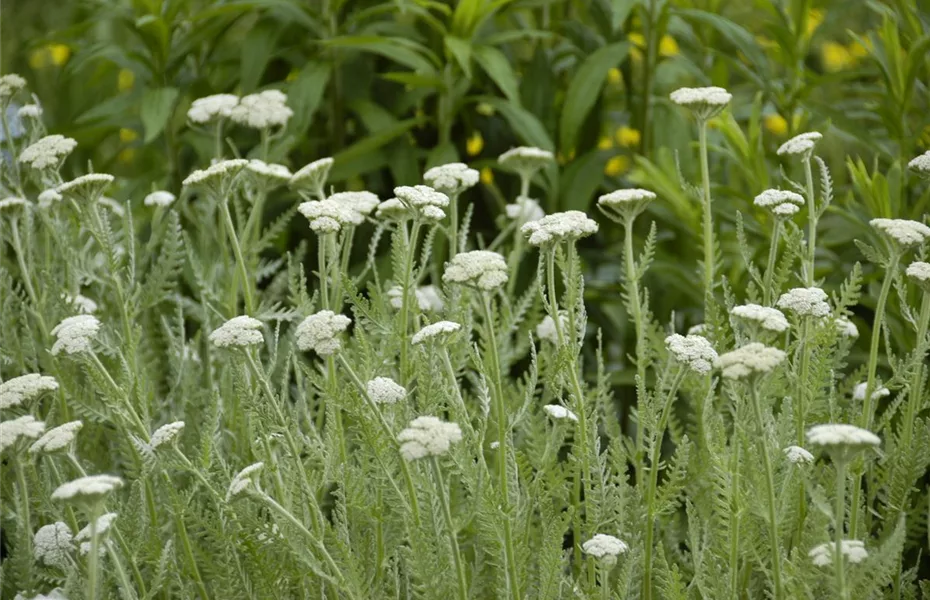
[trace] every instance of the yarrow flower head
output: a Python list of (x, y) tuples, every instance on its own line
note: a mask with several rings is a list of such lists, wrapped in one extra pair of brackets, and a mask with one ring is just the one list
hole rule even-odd
[(25, 415), (18, 418), (6, 421), (0, 422), (0, 453), (13, 446), (21, 439), (36, 439), (41, 435), (45, 427), (45, 422), (37, 421), (32, 415)]
[(242, 493), (252, 486), (257, 487), (260, 474), (264, 467), (264, 462), (259, 462), (248, 466), (241, 470), (232, 480), (228, 489), (226, 498), (227, 502), (234, 497)]
[[(867, 382), (860, 382), (853, 388), (853, 400), (860, 401), (865, 400), (867, 388)], [(873, 391), (871, 396), (873, 400), (877, 400), (881, 398), (890, 396), (891, 393), (889, 389), (885, 387), (879, 387)]]
[(717, 115), (728, 105), (733, 95), (723, 88), (717, 87), (711, 87), (691, 88), (685, 87), (674, 91), (669, 95), (672, 102), (690, 109), (699, 120), (707, 120)]
[(577, 416), (570, 410), (560, 405), (552, 404), (544, 405), (543, 409), (553, 420), (567, 420), (577, 422), (578, 420)]
[(51, 454), (70, 449), (78, 432), (84, 426), (81, 420), (68, 422), (49, 430), (30, 447), (29, 452), (33, 454), (43, 453), (47, 454)]
[(57, 338), (51, 350), (52, 354), (56, 355), (63, 351), (70, 355), (91, 351), (93, 342), (99, 331), (101, 324), (97, 318), (91, 315), (83, 314), (66, 318), (57, 325), (50, 333)]
[(57, 134), (53, 134), (41, 138), (20, 152), (19, 161), (37, 170), (41, 170), (50, 168), (57, 169), (76, 147), (77, 143), (74, 139)]
[(548, 247), (563, 241), (573, 241), (594, 234), (599, 230), (597, 222), (587, 217), (585, 213), (573, 210), (549, 215), (538, 220), (525, 223), (521, 228), (522, 233), (527, 236), (530, 244), (534, 246)]
[(43, 113), (42, 109), (39, 105), (33, 104), (26, 104), (19, 108), (16, 115), (22, 120), (29, 119), (33, 119), (37, 120), (41, 118)]
[[(536, 334), (538, 339), (557, 344), (559, 340), (558, 331), (555, 320), (551, 316), (546, 315), (536, 328)], [(564, 330), (568, 327), (569, 321), (566, 314), (560, 312), (559, 317), (559, 324), (561, 329)]]
[(607, 534), (596, 534), (590, 539), (586, 541), (582, 544), (582, 551), (602, 561), (607, 564), (614, 564), (620, 554), (627, 552), (629, 548), (627, 544), (618, 538)]
[(918, 175), (923, 178), (930, 179), (930, 150), (929, 150), (908, 162), (908, 167)]
[[(113, 522), (119, 515), (114, 512), (109, 512), (99, 516), (95, 521), (96, 536), (102, 536), (106, 534), (112, 526)], [(79, 542), (84, 541), (90, 541), (92, 538), (91, 524), (88, 524), (78, 532), (74, 539)], [(81, 554), (87, 554), (87, 550), (83, 550)]]
[(462, 438), (462, 433), (458, 424), (445, 422), (433, 416), (420, 416), (415, 419), (403, 430), (398, 434), (397, 439), (401, 444), (400, 449), (401, 455), (405, 460), (410, 461), (430, 456), (439, 456), (447, 452), (452, 444), (459, 442)]
[(449, 197), (445, 194), (425, 185), (403, 186), (394, 188), (394, 193), (397, 199), (420, 216), (432, 221), (440, 220), (445, 217), (443, 209), (449, 206)]
[(46, 594), (40, 593), (34, 595), (27, 599), (22, 593), (18, 593), (13, 600), (68, 600), (60, 588), (55, 588)]
[(442, 341), (446, 340), (452, 335), (461, 329), (461, 324), (450, 321), (441, 321), (425, 326), (411, 338), (412, 345), (418, 345), (424, 342), (433, 340)]
[(297, 171), (291, 176), (290, 183), (290, 187), (294, 189), (306, 189), (317, 194), (318, 199), (322, 200), (325, 196), (324, 188), (334, 161), (333, 157), (326, 157), (312, 162), (306, 165)]
[(377, 208), (375, 214), (377, 218), (393, 221), (405, 221), (411, 219), (415, 213), (410, 209), (400, 200), (396, 198), (391, 198), (380, 203)]
[(46, 565), (65, 570), (69, 565), (68, 556), (74, 548), (72, 542), (73, 538), (71, 530), (64, 522), (56, 522), (42, 527), (35, 533), (33, 541), (35, 560)]
[(91, 173), (76, 178), (60, 185), (55, 189), (61, 196), (69, 196), (81, 201), (88, 202), (97, 202), (102, 196), (104, 191), (115, 179), (113, 175), (102, 173)]
[(199, 169), (194, 171), (183, 180), (182, 184), (187, 187), (201, 187), (208, 190), (222, 192), (225, 186), (229, 185), (235, 181), (237, 176), (250, 162), (246, 159), (230, 159), (217, 162), (205, 169)]
[(405, 388), (397, 383), (393, 379), (386, 377), (377, 377), (367, 382), (367, 392), (372, 401), (377, 404), (394, 404), (403, 400), (406, 398), (407, 392)]
[(807, 450), (799, 446), (792, 445), (783, 449), (783, 451), (789, 461), (795, 464), (805, 464), (813, 462), (814, 456)]
[(301, 203), (297, 210), (308, 219), (311, 230), (318, 234), (333, 233), (340, 231), (343, 226), (350, 226), (359, 225), (364, 222), (364, 216), (354, 210), (350, 206), (336, 202), (330, 199), (319, 201), (310, 201)]
[(339, 335), (346, 330), (352, 321), (347, 317), (329, 310), (322, 310), (304, 319), (298, 326), (296, 330), (296, 339), (297, 347), (303, 351), (314, 351), (321, 356), (329, 356), (341, 349), (341, 341)]
[[(418, 288), (413, 292), (420, 310), (425, 312), (436, 311), (441, 311), (444, 306), (442, 298), (440, 297), (438, 287), (431, 285), (426, 285)], [(399, 286), (394, 286), (386, 292), (391, 306), (396, 309), (401, 309), (403, 304), (403, 289)]]
[(780, 310), (755, 304), (745, 304), (747, 305), (736, 306), (731, 310), (731, 314), (742, 322), (759, 327), (764, 330), (776, 333), (782, 333), (788, 329), (789, 324), (785, 316)]
[(847, 338), (859, 338), (859, 332), (857, 326), (845, 316), (840, 316), (835, 321), (835, 327), (840, 335)]
[(776, 217), (785, 218), (791, 217), (798, 212), (805, 202), (803, 197), (798, 193), (786, 190), (774, 189), (767, 189), (755, 197), (754, 202), (755, 205), (768, 210)]
[(279, 126), (283, 127), (293, 115), (293, 110), (287, 106), (287, 95), (277, 90), (267, 90), (262, 92), (248, 95), (240, 99), (239, 103), (230, 110), (230, 119), (239, 124), (255, 129), (264, 129)]
[(800, 317), (811, 317), (820, 318), (829, 315), (831, 311), (829, 305), (826, 301), (828, 297), (825, 291), (816, 287), (810, 287), (808, 288), (793, 288), (786, 293), (782, 294), (776, 304), (778, 307), (793, 313)]
[(157, 449), (163, 446), (169, 446), (175, 444), (185, 426), (185, 421), (176, 421), (162, 426), (155, 430), (150, 438), (150, 444), (153, 449)]
[(44, 393), (57, 390), (60, 386), (54, 377), (34, 373), (13, 378), (0, 384), (0, 410), (11, 408), (32, 400)]
[(665, 339), (667, 349), (677, 362), (695, 372), (701, 374), (709, 373), (718, 357), (717, 353), (707, 339), (698, 335), (691, 335), (683, 336), (679, 334), (672, 334)]
[(176, 200), (176, 196), (172, 193), (164, 190), (159, 190), (146, 195), (143, 202), (145, 206), (168, 207)]
[(201, 124), (216, 120), (229, 118), (233, 110), (239, 103), (239, 97), (232, 94), (216, 94), (194, 100), (190, 108), (187, 113), (187, 117), (192, 123)]
[(531, 198), (520, 196), (514, 203), (505, 205), (505, 212), (507, 217), (512, 220), (516, 220), (520, 224), (540, 220), (546, 215), (537, 200)]
[(63, 198), (61, 194), (55, 189), (47, 189), (38, 194), (38, 204), (40, 208), (48, 208), (54, 203), (61, 201)]
[[(868, 557), (868, 553), (865, 548), (863, 542), (858, 540), (841, 540), (840, 545), (840, 552), (850, 564), (860, 563)], [(831, 542), (827, 542), (819, 545), (810, 550), (808, 555), (815, 566), (826, 566), (832, 564), (833, 554), (835, 550), (835, 543)]]
[(463, 163), (456, 162), (430, 168), (424, 175), (424, 182), (432, 188), (448, 196), (458, 195), (465, 190), (475, 186), (479, 180), (479, 172)]
[(123, 487), (123, 480), (115, 476), (102, 474), (81, 477), (61, 485), (52, 494), (52, 499), (88, 505), (94, 505), (104, 499), (111, 493)]
[(286, 166), (274, 163), (270, 163), (257, 159), (252, 159), (246, 166), (247, 171), (255, 182), (264, 189), (269, 190), (279, 186), (287, 184), (291, 178), (291, 172)]
[(881, 441), (879, 437), (872, 432), (853, 425), (845, 424), (821, 424), (809, 428), (806, 435), (809, 444), (823, 448), (831, 453), (834, 459), (845, 462), (849, 460), (854, 453), (862, 450), (879, 446)]
[(786, 141), (778, 148), (777, 153), (780, 156), (800, 156), (806, 159), (812, 152), (816, 144), (823, 136), (818, 132), (806, 132), (798, 135)]
[(905, 273), (916, 285), (924, 290), (924, 292), (930, 293), (930, 263), (926, 262), (916, 261), (910, 264), (906, 269)]
[(637, 188), (616, 190), (607, 194), (600, 196), (597, 202), (599, 208), (603, 213), (614, 221), (623, 223), (628, 219), (634, 218), (644, 211), (648, 204), (656, 199), (656, 194), (648, 190)]
[(26, 80), (22, 77), (20, 75), (11, 73), (6, 75), (0, 76), (0, 105), (2, 105), (8, 100), (13, 97), (16, 93), (25, 88), (26, 84)]
[(379, 206), (380, 201), (377, 195), (368, 191), (347, 191), (333, 194), (326, 199), (326, 201), (347, 208), (356, 213), (356, 217), (351, 224), (359, 224)]
[(876, 229), (887, 238), (903, 247), (907, 248), (920, 245), (930, 239), (930, 227), (920, 222), (912, 220), (877, 218), (870, 221), (870, 225)]
[(209, 336), (209, 340), (216, 346), (221, 348), (244, 347), (263, 344), (264, 340), (262, 332), (262, 322), (257, 319), (244, 315), (232, 318), (216, 329)]
[(746, 379), (755, 376), (761, 376), (772, 372), (785, 358), (785, 353), (779, 349), (766, 346), (760, 343), (755, 342), (743, 346), (732, 351), (719, 356), (714, 365), (721, 370), (724, 378), (735, 380)]
[(535, 147), (516, 147), (505, 152), (498, 157), (498, 161), (501, 165), (510, 169), (517, 173), (524, 179), (528, 180), (532, 178), (538, 170), (554, 163), (555, 158), (552, 152)]
[(442, 280), (447, 283), (454, 283), (476, 288), (483, 291), (491, 291), (498, 288), (508, 281), (507, 265), (503, 256), (493, 251), (476, 250), (457, 254), (446, 265)]

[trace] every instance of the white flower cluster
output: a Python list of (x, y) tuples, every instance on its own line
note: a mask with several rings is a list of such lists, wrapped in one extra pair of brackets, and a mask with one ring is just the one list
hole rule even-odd
[(150, 444), (153, 449), (157, 449), (162, 446), (174, 444), (185, 426), (185, 421), (176, 421), (162, 426), (155, 430), (150, 438)]
[(157, 190), (146, 195), (143, 202), (145, 206), (169, 207), (176, 199), (176, 196), (170, 192), (162, 190)]
[(257, 462), (242, 469), (232, 480), (228, 489), (226, 498), (227, 502), (232, 498), (240, 494), (245, 491), (254, 484), (256, 484), (259, 476), (264, 467), (264, 462)]
[(498, 288), (508, 281), (507, 265), (503, 256), (493, 251), (476, 250), (462, 253), (455, 255), (445, 268), (442, 280), (447, 283), (456, 283), (476, 288), (483, 291), (490, 291)]
[(608, 564), (612, 564), (616, 562), (618, 556), (623, 553), (627, 552), (629, 548), (627, 544), (618, 538), (607, 534), (597, 534), (582, 544), (583, 552), (603, 561)]
[(919, 245), (930, 239), (930, 227), (920, 222), (912, 220), (877, 218), (870, 221), (870, 225), (894, 241), (903, 246), (907, 247)]
[(74, 296), (63, 294), (62, 298), (65, 302), (78, 310), (81, 314), (92, 314), (96, 312), (98, 308), (98, 306), (96, 302), (89, 298), (80, 294)]
[[(858, 540), (841, 540), (840, 545), (840, 551), (849, 563), (853, 564), (860, 563), (868, 557), (868, 553), (865, 548), (863, 542)], [(832, 559), (835, 548), (835, 543), (831, 542), (827, 542), (819, 545), (810, 550), (808, 554), (815, 566), (826, 566), (832, 564)]]
[(313, 350), (321, 356), (329, 356), (341, 349), (341, 341), (338, 335), (346, 330), (352, 321), (347, 317), (329, 310), (322, 310), (304, 319), (298, 326), (296, 330), (296, 343), (299, 349), (305, 351)]
[(656, 193), (640, 188), (630, 188), (617, 190), (600, 196), (597, 202), (599, 209), (615, 221), (622, 221), (629, 218), (634, 218), (640, 214), (650, 202), (656, 199)]
[(40, 170), (48, 168), (57, 168), (61, 163), (77, 146), (76, 140), (58, 134), (54, 134), (41, 138), (21, 151), (19, 158), (19, 162), (26, 164), (35, 169)]
[(229, 116), (232, 121), (245, 126), (256, 129), (263, 129), (278, 126), (284, 126), (293, 115), (293, 110), (287, 106), (287, 95), (278, 90), (267, 90), (262, 92), (248, 95), (240, 99), (238, 104), (230, 110)]
[(845, 316), (840, 316), (835, 321), (835, 325), (838, 332), (841, 336), (849, 338), (859, 338), (859, 332), (857, 326)]
[(57, 355), (62, 351), (70, 355), (91, 351), (93, 340), (98, 333), (101, 325), (100, 321), (92, 315), (83, 314), (66, 318), (57, 325), (50, 333), (57, 338), (51, 350), (53, 355)]
[(737, 306), (732, 309), (730, 314), (742, 321), (756, 324), (763, 329), (773, 332), (780, 333), (788, 329), (789, 324), (784, 314), (778, 309), (750, 303), (745, 305)]
[(782, 294), (776, 303), (778, 307), (793, 313), (801, 317), (814, 317), (819, 318), (827, 316), (831, 311), (829, 304), (826, 301), (828, 297), (825, 291), (816, 287), (810, 287), (808, 288), (793, 288), (786, 293)]
[(665, 339), (667, 349), (677, 362), (697, 373), (702, 374), (709, 373), (718, 357), (717, 353), (707, 339), (698, 335), (691, 335), (683, 336), (679, 334), (672, 334)]
[(754, 202), (755, 205), (768, 210), (777, 217), (790, 217), (797, 213), (804, 204), (804, 199), (800, 194), (788, 190), (772, 189), (767, 189), (755, 197)]
[(214, 163), (209, 168), (195, 170), (184, 179), (182, 183), (186, 187), (199, 186), (211, 186), (234, 177), (242, 171), (250, 162), (246, 159), (229, 159)]
[(403, 186), (394, 188), (394, 193), (397, 199), (410, 210), (415, 212), (428, 221), (438, 221), (446, 217), (444, 210), (448, 206), (450, 201), (447, 195), (425, 185)]
[(386, 377), (377, 377), (367, 382), (367, 394), (374, 403), (379, 404), (394, 404), (403, 400), (406, 398), (407, 392), (405, 388), (397, 383), (393, 379)]
[(810, 154), (818, 141), (824, 137), (818, 132), (806, 132), (798, 135), (786, 141), (778, 148), (777, 153), (779, 155), (798, 156), (796, 155), (805, 156)]
[(267, 189), (277, 186), (287, 184), (290, 180), (292, 175), (290, 171), (286, 166), (274, 163), (270, 163), (257, 159), (251, 159), (245, 167), (255, 180)]
[(476, 185), (479, 180), (479, 172), (463, 163), (456, 162), (430, 168), (424, 175), (424, 180), (427, 185), (444, 194), (451, 196), (456, 195)]
[(17, 593), (13, 600), (68, 600), (60, 588), (55, 588), (46, 594), (39, 593), (27, 599), (22, 593)]
[(846, 424), (822, 424), (811, 427), (806, 435), (809, 444), (825, 447), (849, 447), (854, 448), (877, 447), (881, 441), (879, 437), (873, 433), (857, 426)]
[(331, 157), (326, 157), (312, 162), (306, 165), (294, 173), (291, 177), (290, 182), (290, 186), (294, 188), (306, 188), (314, 191), (320, 194), (324, 193), (323, 189), (335, 160)]
[(685, 87), (673, 91), (670, 95), (671, 101), (692, 110), (698, 119), (706, 120), (720, 113), (732, 99), (732, 95), (726, 89), (718, 87), (711, 87), (691, 88)]
[[(95, 522), (96, 535), (101, 536), (105, 535), (111, 527), (118, 514), (114, 512), (108, 512), (98, 517)], [(88, 541), (92, 539), (91, 530), (91, 526), (89, 523), (77, 533), (74, 538), (75, 541)], [(85, 550), (82, 554), (87, 554)]]
[(805, 464), (813, 462), (814, 456), (807, 450), (799, 446), (792, 445), (782, 449), (789, 462), (796, 464)]
[(221, 348), (238, 347), (244, 347), (263, 344), (264, 340), (262, 332), (262, 322), (257, 319), (243, 315), (232, 318), (216, 329), (209, 336), (209, 340), (216, 346)]
[(0, 76), (0, 102), (4, 102), (11, 97), (17, 92), (25, 88), (26, 84), (26, 80), (18, 74), (11, 73), (6, 75)]
[(311, 230), (318, 234), (339, 232), (343, 226), (351, 226), (358, 225), (364, 222), (364, 217), (346, 205), (335, 202), (329, 199), (319, 201), (309, 201), (301, 203), (298, 208), (299, 212), (308, 219)]
[(62, 522), (56, 522), (42, 527), (35, 533), (33, 541), (35, 559), (40, 563), (61, 569), (66, 569), (69, 564), (69, 554), (74, 548), (72, 544), (73, 537), (69, 526)]
[(785, 353), (779, 349), (766, 346), (760, 343), (755, 342), (743, 346), (732, 351), (719, 356), (714, 365), (721, 370), (724, 378), (735, 380), (743, 379), (758, 375), (764, 375), (773, 371), (786, 357)]
[(577, 416), (570, 410), (560, 405), (552, 404), (544, 405), (543, 409), (553, 420), (566, 420), (577, 422), (578, 420)]
[[(865, 400), (867, 388), (867, 382), (860, 382), (853, 388), (853, 399), (857, 401), (861, 401)], [(881, 387), (874, 390), (871, 396), (873, 400), (877, 400), (881, 398), (890, 396), (891, 393), (889, 389), (885, 387)]]
[(930, 263), (926, 262), (916, 261), (907, 266), (905, 273), (916, 284), (927, 292), (930, 292)]
[(409, 426), (398, 434), (397, 439), (401, 443), (400, 450), (402, 456), (405, 460), (410, 461), (429, 456), (440, 456), (449, 450), (451, 444), (459, 442), (462, 438), (462, 433), (458, 424), (443, 421), (433, 416), (420, 416), (410, 422)]
[[(537, 338), (554, 344), (558, 344), (558, 332), (555, 321), (551, 316), (547, 315), (542, 320), (536, 328), (536, 332)], [(560, 312), (559, 319), (560, 328), (564, 331), (568, 327), (569, 323), (567, 315)]]
[(84, 426), (81, 420), (68, 422), (49, 430), (30, 447), (29, 452), (33, 454), (41, 453), (52, 454), (69, 448), (74, 440), (78, 431)]
[(30, 119), (35, 119), (37, 120), (41, 118), (43, 114), (43, 110), (39, 105), (33, 104), (26, 104), (19, 108), (17, 115), (21, 120)]
[(925, 177), (930, 176), (930, 151), (927, 151), (908, 162), (908, 167)]
[(41, 435), (45, 427), (45, 422), (37, 421), (32, 415), (25, 415), (18, 418), (6, 421), (0, 422), (0, 453), (13, 446), (21, 439), (36, 439)]
[(525, 177), (529, 178), (538, 170), (553, 162), (555, 158), (552, 152), (535, 147), (524, 147), (513, 148), (505, 152), (498, 157), (498, 162), (502, 165), (515, 171)]
[(48, 208), (54, 203), (62, 200), (62, 195), (55, 189), (45, 189), (38, 196), (38, 203), (40, 208)]
[[(442, 298), (440, 297), (438, 287), (431, 285), (426, 285), (415, 289), (414, 293), (419, 309), (424, 312), (435, 311), (441, 311), (444, 306)], [(388, 290), (387, 294), (391, 306), (396, 309), (401, 309), (403, 302), (403, 289), (399, 286), (394, 286)]]
[(549, 215), (538, 220), (525, 223), (521, 228), (522, 233), (528, 236), (529, 243), (534, 246), (549, 246), (564, 241), (573, 241), (593, 234), (598, 231), (598, 223), (591, 219), (583, 212), (573, 210)]
[(380, 203), (378, 196), (372, 192), (366, 191), (346, 191), (336, 193), (329, 196), (326, 200), (348, 208), (358, 214), (360, 219), (369, 216)]
[(545, 213), (537, 200), (530, 198), (521, 196), (513, 203), (505, 205), (505, 212), (507, 217), (512, 220), (516, 220), (520, 224), (539, 220), (545, 216)]
[(416, 345), (435, 338), (445, 339), (461, 329), (461, 325), (451, 321), (440, 321), (425, 326), (416, 333), (411, 339), (411, 344)]
[(239, 103), (239, 97), (232, 94), (216, 94), (194, 100), (187, 114), (188, 119), (193, 123), (202, 124), (215, 120), (229, 118), (233, 110)]
[(81, 200), (92, 201), (99, 199), (103, 192), (115, 179), (113, 175), (102, 173), (89, 173), (62, 184), (56, 188), (56, 192), (63, 196), (69, 195)]
[(34, 373), (13, 378), (0, 384), (0, 410), (18, 406), (24, 402), (31, 401), (43, 393), (57, 390), (60, 386), (54, 377)]
[(17, 197), (10, 196), (0, 200), (0, 211), (23, 208), (29, 204), (25, 199)]
[(66, 501), (95, 502), (124, 486), (123, 481), (120, 477), (102, 474), (81, 477), (61, 485), (52, 494), (52, 499)]

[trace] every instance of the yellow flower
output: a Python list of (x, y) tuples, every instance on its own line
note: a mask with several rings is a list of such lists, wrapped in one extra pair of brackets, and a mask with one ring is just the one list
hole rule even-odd
[(46, 68), (50, 66), (61, 66), (65, 64), (70, 56), (71, 52), (70, 48), (66, 45), (62, 44), (48, 44), (34, 50), (29, 54), (28, 63), (31, 68), (36, 70)]
[(130, 90), (134, 84), (134, 73), (128, 69), (120, 69), (118, 76), (118, 91), (123, 92)]
[(602, 136), (599, 140), (598, 145), (598, 149), (602, 150), (606, 150), (611, 149), (614, 145), (612, 138), (609, 136)]
[(494, 177), (493, 170), (489, 167), (485, 167), (480, 170), (480, 181), (486, 185), (492, 185), (494, 181)]
[(619, 68), (614, 67), (609, 69), (607, 76), (608, 83), (612, 85), (618, 85), (622, 83), (622, 76), (621, 72)]
[(641, 134), (639, 130), (626, 126), (622, 126), (615, 131), (615, 136), (620, 146), (627, 147), (639, 146), (641, 138)]
[(608, 160), (604, 168), (604, 174), (611, 177), (620, 175), (628, 171), (630, 166), (630, 161), (628, 157), (624, 155), (618, 155)]
[(809, 9), (807, 17), (806, 33), (808, 37), (812, 36), (815, 31), (822, 23), (824, 19), (824, 12), (819, 9)]
[(484, 141), (480, 131), (475, 130), (466, 143), (466, 151), (469, 156), (476, 156), (482, 152), (484, 145)]
[(496, 112), (495, 108), (487, 102), (481, 102), (476, 105), (476, 112), (484, 116), (493, 116)]
[(645, 38), (641, 33), (637, 32), (630, 32), (627, 37), (629, 42), (635, 46), (641, 48), (645, 48)]
[(788, 130), (788, 123), (786, 119), (777, 113), (775, 113), (764, 116), (764, 127), (770, 132), (776, 136), (784, 136)]
[(294, 68), (293, 67), (286, 77), (286, 81), (288, 82), (292, 82), (296, 80), (300, 73), (299, 69)]
[(765, 49), (771, 49), (776, 47), (778, 45), (773, 40), (765, 36), (757, 35), (755, 39), (759, 46)]
[(119, 152), (118, 157), (119, 162), (126, 163), (132, 163), (135, 157), (136, 151), (134, 148), (125, 148)]
[(49, 44), (47, 47), (52, 64), (56, 66), (62, 66), (67, 62), (71, 54), (71, 50), (70, 47), (64, 44)]
[(574, 148), (564, 155), (561, 151), (557, 152), (556, 158), (558, 163), (562, 165), (572, 161), (575, 157), (576, 152)]
[(871, 41), (867, 37), (864, 45), (859, 40), (855, 40), (847, 47), (851, 56), (856, 59), (860, 59), (868, 56), (872, 48)]
[(829, 72), (837, 72), (849, 68), (854, 65), (855, 59), (845, 45), (830, 41), (826, 41), (821, 47), (821, 57), (824, 68)]
[(127, 128), (121, 128), (119, 131), (119, 138), (122, 143), (130, 143), (138, 139), (138, 134), (135, 130)]
[(663, 57), (672, 57), (678, 55), (680, 52), (677, 42), (671, 35), (665, 35), (660, 39), (659, 50), (659, 54)]

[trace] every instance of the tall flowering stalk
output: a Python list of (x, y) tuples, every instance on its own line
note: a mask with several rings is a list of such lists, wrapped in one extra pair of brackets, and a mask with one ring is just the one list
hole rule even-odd
[(809, 132), (793, 137), (778, 148), (777, 154), (781, 156), (792, 156), (797, 157), (802, 161), (805, 171), (805, 186), (808, 211), (808, 227), (807, 254), (804, 272), (806, 286), (811, 287), (815, 285), (815, 267), (817, 226), (819, 218), (819, 210), (816, 205), (812, 169), (812, 160), (813, 152), (816, 142), (822, 138), (822, 134), (815, 132)]

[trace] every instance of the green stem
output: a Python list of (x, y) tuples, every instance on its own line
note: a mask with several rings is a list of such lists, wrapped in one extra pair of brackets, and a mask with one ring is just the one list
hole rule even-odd
[(468, 596), (468, 588), (465, 570), (461, 557), (457, 539), (457, 535), (451, 513), (449, 497), (446, 491), (437, 457), (432, 455), (430, 463), (437, 483), (439, 497), (442, 507), (443, 515), (448, 532), (452, 556), (457, 575), (459, 596), (459, 600), (467, 600)]
[(763, 293), (765, 306), (770, 306), (776, 294), (777, 296), (777, 291), (772, 289), (775, 269), (776, 268), (777, 254), (782, 228), (782, 218), (775, 217), (768, 258), (764, 279)]
[(598, 569), (600, 572), (600, 582), (601, 600), (610, 600), (611, 595), (610, 590), (609, 573), (610, 575), (610, 567), (604, 563), (606, 561), (600, 560), (598, 565)]
[(24, 466), (17, 456), (13, 460), (14, 469), (16, 473), (17, 483), (19, 490), (21, 505), (22, 530), (19, 532), (23, 541), (24, 550), (22, 554), (31, 558), (33, 555), (33, 537), (34, 533), (32, 527), (31, 519), (30, 498), (26, 479)]
[(807, 406), (807, 397), (810, 392), (809, 384), (808, 380), (809, 376), (809, 368), (811, 349), (808, 339), (811, 325), (809, 318), (805, 317), (801, 327), (801, 337), (799, 342), (800, 346), (799, 350), (801, 354), (798, 380), (797, 382), (798, 386), (796, 390), (797, 400), (797, 406), (795, 407), (796, 419), (796, 440), (798, 446), (803, 446), (805, 439), (805, 417)]
[(757, 387), (758, 382), (753, 381), (748, 385), (754, 412), (759, 430), (759, 444), (761, 448), (766, 476), (766, 486), (768, 505), (768, 514), (772, 571), (774, 583), (774, 593), (776, 600), (784, 599), (781, 577), (781, 559), (775, 490), (774, 477), (769, 450), (768, 438), (764, 421)]
[(450, 202), (448, 211), (450, 216), (449, 233), (449, 261), (459, 252), (458, 239), (458, 193), (449, 196)]
[(705, 299), (705, 315), (709, 313), (709, 305), (712, 300), (715, 276), (714, 247), (712, 209), (707, 143), (707, 120), (701, 119), (699, 123), (699, 142), (700, 162), (702, 178), (703, 208), (704, 283)]
[(740, 600), (739, 581), (739, 547), (740, 513), (738, 505), (740, 477), (740, 443), (735, 443), (731, 463), (731, 485), (729, 534), (730, 538), (729, 570), (730, 578), (730, 587), (734, 600)]
[(655, 8), (655, 0), (648, 0), (647, 19), (644, 29), (646, 40), (646, 53), (644, 66), (641, 105), (641, 138), (640, 153), (649, 156), (650, 130), (650, 118), (652, 83), (652, 76), (655, 70), (656, 54), (658, 42), (656, 33)]
[[(624, 222), (625, 230), (625, 256), (624, 260), (626, 273), (627, 293), (631, 315), (634, 325), (636, 340), (637, 389), (645, 389), (647, 361), (645, 355), (645, 336), (638, 276), (633, 247), (633, 227), (634, 217), (626, 217)], [(635, 474), (637, 487), (641, 485), (643, 476), (645, 455), (644, 448), (644, 428), (639, 424), (637, 428), (636, 441), (636, 455)]]
[(406, 259), (404, 269), (402, 287), (401, 324), (401, 342), (400, 363), (401, 385), (406, 387), (409, 382), (409, 348), (410, 342), (408, 332), (409, 325), (410, 297), (413, 293), (414, 284), (412, 277), (414, 258), (416, 253), (417, 239), (421, 225), (420, 219), (416, 219), (413, 224), (408, 242)]
[(508, 269), (509, 277), (507, 285), (507, 292), (509, 297), (513, 297), (517, 284), (519, 272), (519, 268), (524, 252), (524, 233), (521, 231), (523, 223), (525, 207), (525, 202), (521, 203), (521, 199), (528, 199), (528, 195), (532, 177), (532, 173), (520, 173), (521, 185), (520, 195), (517, 199), (517, 203), (521, 205), (521, 209), (517, 217), (513, 220), (514, 238), (514, 245), (508, 257)]
[(808, 256), (806, 274), (806, 285), (810, 287), (814, 286), (817, 224), (818, 220), (814, 192), (812, 170), (810, 156), (804, 161), (805, 169), (805, 176), (809, 216), (808, 247)]
[(251, 282), (235, 228), (229, 209), (228, 200), (224, 198), (220, 203), (227, 233), (233, 248), (241, 281), (245, 303), (246, 312), (249, 316), (254, 314), (254, 307), (251, 290)]
[[(835, 512), (835, 521), (833, 560), (836, 572), (837, 596), (840, 600), (845, 600), (848, 596), (845, 581), (845, 561), (842, 553), (843, 527), (845, 520), (846, 464), (845, 460), (836, 461), (837, 480), (836, 485)], [(856, 512), (854, 506), (852, 514)]]
[(112, 542), (105, 542), (107, 552), (113, 562), (119, 586), (123, 591), (124, 597), (127, 597), (131, 600), (135, 600), (138, 596), (130, 581), (127, 573), (120, 559), (119, 552), (113, 546)]
[(96, 600), (98, 587), (97, 582), (99, 554), (99, 538), (97, 530), (97, 519), (99, 515), (99, 508), (95, 507), (89, 514), (90, 540), (90, 551), (88, 555), (87, 592), (87, 600)]

